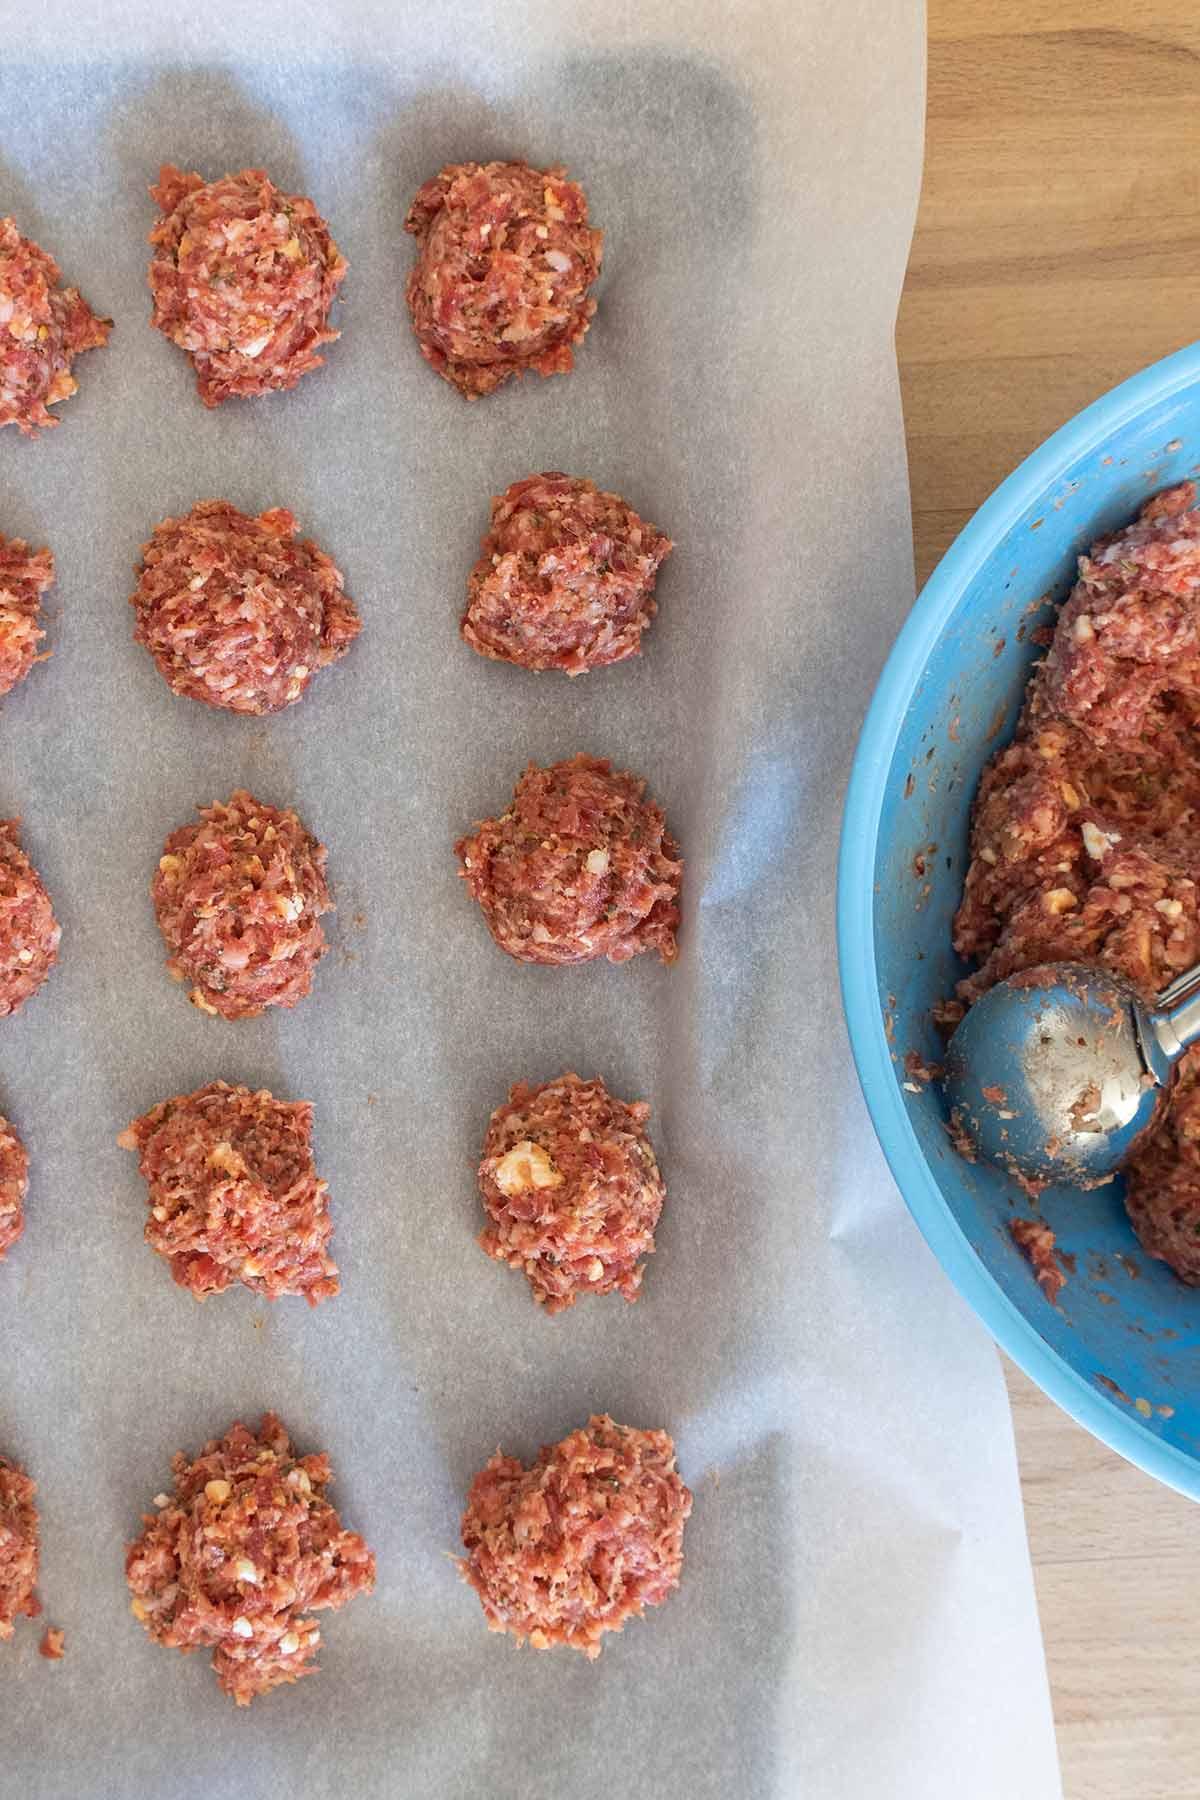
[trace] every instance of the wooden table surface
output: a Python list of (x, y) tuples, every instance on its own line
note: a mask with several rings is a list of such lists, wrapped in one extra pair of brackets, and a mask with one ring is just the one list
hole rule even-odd
[[(926, 169), (921, 207), (897, 335), (909, 444), (918, 579), (922, 581), (957, 531), (1004, 475), (1057, 426), (1114, 383), (1200, 334), (1200, 0), (929, 0), (929, 86)], [(1200, 1800), (1200, 1511), (1106, 1451), (1013, 1370), (1009, 1370), (1028, 1524), (1068, 1800)]]

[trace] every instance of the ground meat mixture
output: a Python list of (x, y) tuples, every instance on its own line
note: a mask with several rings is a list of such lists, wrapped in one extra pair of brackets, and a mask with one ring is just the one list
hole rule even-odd
[(332, 1479), (326, 1454), (295, 1457), (287, 1434), (274, 1414), (266, 1413), (257, 1435), (236, 1422), (221, 1440), (210, 1440), (193, 1462), (180, 1452), (173, 1460), (175, 1494), (155, 1497), (156, 1513), (142, 1515), (146, 1530), (126, 1551), (126, 1572), (134, 1615), (157, 1642), (182, 1651), (209, 1648), (220, 1686), (242, 1706), (277, 1686), (313, 1673), (321, 1633), (311, 1611), (338, 1607), (374, 1587), (375, 1558), (359, 1534), (346, 1530), (323, 1492)]
[(39, 1646), (39, 1654), (48, 1660), (61, 1660), (65, 1653), (64, 1647), (65, 1635), (64, 1630), (48, 1625)]
[(17, 1464), (0, 1454), (0, 1644), (14, 1636), (14, 1621), (22, 1616), (34, 1618), (42, 1611), (35, 1593), (39, 1561), (39, 1523), (35, 1502), (36, 1486)]
[(1154, 703), (1169, 694), (1200, 701), (1200, 515), (1193, 511), (1195, 488), (1190, 482), (1161, 493), (1148, 502), (1133, 525), (1099, 542), (1079, 560), (1078, 582), (1061, 613), (1042, 676), (1039, 704), (1082, 728), (1097, 747), (1139, 746), (1156, 731)]
[(55, 569), (53, 555), (47, 547), (33, 552), (25, 541), (0, 535), (0, 696), (8, 693), (27, 676), (38, 657), (38, 645), (45, 635), (39, 625), (41, 598), (54, 581)]
[(311, 1306), (339, 1292), (337, 1269), (327, 1250), (332, 1233), (327, 1184), (317, 1178), (311, 1147), (312, 1104), (279, 1102), (269, 1092), (215, 1081), (193, 1093), (163, 1101), (132, 1123), (117, 1141), (138, 1154), (140, 1170), (149, 1187), (145, 1241), (169, 1262), (174, 1280), (202, 1300), (238, 1281), (272, 1301), (284, 1294), (304, 1296)]
[(554, 1446), (544, 1446), (530, 1469), (498, 1450), (472, 1484), (461, 1527), (466, 1556), (459, 1561), (460, 1573), (479, 1595), (489, 1629), (507, 1632), (539, 1649), (566, 1644), (595, 1659), (601, 1652), (603, 1633), (622, 1629), (626, 1619), (664, 1601), (681, 1577), (683, 1532), (693, 1498), (675, 1470), (675, 1446), (666, 1431), (625, 1428), (601, 1414)]
[(42, 985), (56, 962), (61, 933), (44, 886), (19, 844), (19, 819), (0, 821), (0, 1017), (17, 1012)]
[(1200, 764), (1188, 749), (1192, 725), (1188, 713), (1168, 700), (1157, 708), (1159, 730), (1145, 748), (1099, 751), (1081, 730), (1059, 719), (1024, 716), (1015, 741), (991, 762), (980, 784), (973, 817), (971, 862), (955, 927), (955, 948), (980, 966), (959, 988), (968, 1004), (997, 981), (1023, 968), (1054, 960), (1092, 961), (1126, 974), (1150, 996), (1200, 957), (1200, 931), (1192, 820), (1200, 806)]
[(665, 1198), (665, 1189), (645, 1127), (651, 1108), (644, 1102), (625, 1103), (610, 1096), (602, 1080), (585, 1081), (572, 1072), (540, 1086), (514, 1085), (507, 1103), (493, 1112), (483, 1149), (478, 1181), (489, 1223), (478, 1240), (487, 1254), (526, 1274), (535, 1301), (553, 1315), (573, 1305), (578, 1295), (620, 1292), (628, 1302), (637, 1300), (644, 1272), (643, 1259), (654, 1251), (654, 1232)]
[(1051, 1304), (1055, 1304), (1067, 1278), (1055, 1254), (1055, 1234), (1044, 1222), (1013, 1217), (1009, 1222), (1009, 1231), (1015, 1243), (1030, 1263), (1039, 1286)]
[(0, 1262), (21, 1236), (24, 1228), (24, 1202), (28, 1186), (28, 1155), (24, 1145), (8, 1121), (0, 1116)]
[(199, 809), (201, 823), (178, 828), (168, 839), (150, 888), (159, 924), (169, 952), (167, 966), (176, 979), (194, 983), (189, 997), (200, 1010), (232, 1019), (255, 1016), (272, 1004), (291, 1008), (310, 991), (315, 966), (328, 950), (318, 917), (333, 907), (325, 876), (326, 849), (309, 834), (293, 811), (272, 808), (240, 789), (228, 801)]
[(599, 275), (603, 233), (589, 227), (586, 196), (559, 165), (540, 171), (520, 162), (449, 165), (417, 192), (404, 225), (417, 239), (418, 258), (406, 288), (417, 343), (429, 364), (470, 400), (490, 393), (509, 378), (532, 369), (544, 376), (568, 372), (573, 366), (572, 344), (582, 341), (596, 308), (587, 291)]
[(190, 355), (204, 405), (215, 407), (231, 397), (249, 397), (294, 386), (303, 375), (324, 363), (318, 349), (340, 335), (329, 327), (330, 308), (348, 267), (311, 199), (282, 193), (261, 169), (248, 169), (212, 182), (167, 165), (150, 191), (162, 214), (148, 238), (155, 249), (149, 270), (154, 325)]
[(463, 639), (483, 655), (535, 670), (561, 669), (571, 676), (639, 654), (642, 634), (657, 612), (654, 590), (657, 572), (673, 545), (614, 494), (599, 491), (592, 482), (549, 471), (517, 482), (493, 501), (491, 527), (482, 541), (483, 553), (468, 581), (468, 606), (461, 625)]
[(1183, 1281), (1200, 1287), (1200, 1048), (1192, 1048), (1181, 1060), (1168, 1106), (1148, 1145), (1132, 1160), (1126, 1170), (1126, 1206), (1140, 1242), (1149, 1255), (1165, 1261)]
[[(995, 756), (983, 775), (973, 811), (970, 866), (954, 930), (955, 948), (977, 967), (959, 986), (959, 1012), (1000, 979), (1042, 963), (1061, 960), (1096, 963), (1127, 976), (1148, 1001), (1200, 957), (1200, 525), (1189, 481), (1152, 498), (1131, 526), (1102, 540), (1080, 559), (1078, 582), (1061, 610), (1048, 655), (1033, 675), (1013, 743)], [(1189, 1097), (1200, 1074), (1200, 1052), (1189, 1051), (1150, 1142), (1134, 1155), (1126, 1170), (1130, 1217), (1148, 1252), (1165, 1259), (1185, 1279), (1200, 1281), (1200, 1265), (1188, 1219), (1200, 1224), (1200, 1162), (1193, 1168), (1189, 1150)]]
[(362, 626), (353, 602), (343, 593), (343, 578), (331, 559), (307, 539), (296, 540), (296, 520), (287, 509), (274, 509), (251, 518), (221, 499), (200, 502), (184, 518), (163, 520), (143, 547), (137, 587), (131, 601), (136, 611), (135, 640), (146, 646), (173, 692), (231, 711), (261, 715), (278, 711), (300, 699), (316, 671), (345, 655)]
[(37, 429), (59, 423), (46, 409), (78, 391), (70, 366), (79, 353), (105, 344), (113, 321), (96, 316), (76, 288), (59, 288), (60, 270), (55, 261), (35, 243), (21, 236), (11, 216), (0, 219), (0, 426), (15, 424), (24, 435), (36, 435)]
[(644, 797), (645, 783), (628, 772), (614, 772), (609, 762), (582, 754), (544, 769), (531, 763), (518, 781), (511, 806), (499, 818), (483, 821), (455, 846), (469, 891), (479, 903), (496, 943), (518, 961), (542, 964), (580, 963), (601, 957), (618, 964), (643, 951), (656, 950), (666, 964), (675, 961), (682, 862), (659, 805)]

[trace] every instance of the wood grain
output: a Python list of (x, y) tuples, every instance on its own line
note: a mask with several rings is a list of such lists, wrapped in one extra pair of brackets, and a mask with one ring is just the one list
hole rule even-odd
[[(1200, 0), (930, 0), (927, 153), (923, 193), (897, 335), (908, 436), (918, 579), (923, 580), (958, 530), (1004, 475), (1058, 425), (1124, 376), (1200, 335)], [(1200, 1595), (1200, 1512), (1099, 1446), (1012, 1369), (1009, 1373), (1030, 1536), (1068, 1800), (1200, 1800), (1200, 1662), (1194, 1600)]]

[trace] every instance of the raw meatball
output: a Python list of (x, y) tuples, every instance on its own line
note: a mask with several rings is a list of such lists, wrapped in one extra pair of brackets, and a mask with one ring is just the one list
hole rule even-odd
[(340, 335), (329, 327), (330, 310), (348, 267), (311, 199), (282, 193), (261, 169), (248, 169), (213, 182), (166, 165), (150, 192), (162, 213), (148, 239), (156, 248), (149, 270), (154, 325), (191, 356), (201, 400), (211, 408), (233, 396), (248, 397), (294, 386), (303, 375), (324, 363), (317, 350)]
[(293, 811), (274, 809), (240, 789), (228, 801), (199, 809), (201, 823), (178, 828), (168, 839), (150, 888), (159, 925), (169, 951), (167, 966), (176, 979), (194, 983), (189, 998), (202, 1011), (232, 1019), (255, 1016), (272, 1004), (291, 1008), (310, 991), (315, 966), (328, 950), (318, 916), (333, 908), (325, 877), (326, 849), (309, 834)]
[(133, 1122), (117, 1141), (138, 1154), (140, 1169), (149, 1186), (146, 1242), (169, 1262), (174, 1279), (201, 1300), (237, 1281), (272, 1301), (284, 1294), (303, 1295), (311, 1306), (339, 1292), (337, 1269), (327, 1250), (332, 1231), (326, 1183), (318, 1179), (311, 1150), (312, 1104), (280, 1102), (268, 1092), (216, 1081), (194, 1092), (164, 1101)]
[(28, 1154), (21, 1140), (7, 1120), (0, 1117), (0, 1262), (21, 1237), (24, 1227), (24, 1202), (28, 1187)]
[(1196, 485), (1189, 481), (1152, 497), (1133, 525), (1100, 541), (1079, 559), (1078, 582), (1062, 611), (1041, 679), (1038, 705), (1082, 727), (1096, 746), (1135, 744), (1146, 737), (1155, 701), (1168, 692), (1200, 701), (1200, 513), (1195, 512)]
[(470, 400), (491, 392), (510, 377), (532, 368), (544, 376), (568, 372), (574, 364), (571, 346), (584, 338), (596, 307), (588, 292), (600, 269), (603, 233), (588, 226), (587, 198), (560, 165), (539, 171), (522, 162), (448, 165), (418, 191), (404, 225), (417, 238), (418, 258), (407, 284), (407, 297), (420, 350), (432, 367)]
[(296, 522), (289, 510), (274, 509), (250, 518), (222, 499), (199, 502), (185, 518), (163, 520), (143, 549), (138, 585), (130, 603), (136, 608), (135, 640), (145, 644), (173, 692), (239, 713), (273, 713), (300, 699), (316, 670), (345, 655), (362, 624), (334, 563), (308, 539), (296, 540)]
[(19, 844), (20, 818), (0, 821), (0, 1017), (15, 1013), (42, 986), (56, 960), (61, 932), (44, 886)]
[(0, 695), (6, 694), (27, 676), (37, 657), (37, 647), (45, 635), (38, 623), (42, 595), (53, 584), (55, 572), (53, 555), (47, 547), (33, 552), (24, 540), (6, 538), (0, 534)]
[(78, 385), (70, 371), (76, 354), (105, 344), (113, 321), (96, 316), (75, 287), (59, 288), (60, 270), (55, 261), (35, 243), (21, 236), (12, 217), (0, 218), (0, 426), (15, 424), (24, 435), (36, 435), (37, 429), (59, 423), (46, 409), (75, 393)]
[(461, 1529), (466, 1556), (458, 1562), (462, 1576), (478, 1593), (490, 1630), (506, 1631), (540, 1649), (565, 1643), (593, 1659), (600, 1654), (602, 1633), (621, 1629), (626, 1619), (664, 1601), (681, 1577), (683, 1531), (693, 1499), (675, 1470), (675, 1446), (666, 1431), (643, 1431), (617, 1425), (606, 1415), (596, 1415), (557, 1445), (543, 1447), (531, 1469), (498, 1451), (473, 1481)]
[(544, 769), (531, 763), (517, 783), (512, 804), (500, 818), (483, 821), (456, 845), (462, 874), (498, 945), (518, 961), (543, 964), (580, 963), (603, 956), (618, 964), (643, 951), (656, 950), (666, 964), (675, 961), (682, 862), (659, 805), (644, 797), (645, 783), (627, 772), (613, 772), (611, 763), (582, 754)]
[(639, 654), (642, 634), (657, 612), (654, 589), (658, 569), (672, 548), (671, 540), (646, 523), (619, 496), (598, 490), (592, 482), (549, 471), (518, 482), (492, 501), (492, 521), (468, 584), (468, 605), (461, 627), (464, 639), (483, 655), (536, 670), (561, 669), (571, 676)]
[(10, 1640), (14, 1634), (14, 1620), (22, 1616), (34, 1618), (42, 1611), (35, 1593), (39, 1562), (38, 1514), (34, 1500), (36, 1486), (15, 1463), (0, 1454), (0, 1643)]
[(374, 1586), (375, 1558), (359, 1534), (346, 1530), (323, 1492), (332, 1479), (327, 1455), (294, 1456), (287, 1434), (274, 1414), (266, 1413), (257, 1436), (238, 1422), (219, 1440), (210, 1440), (193, 1462), (180, 1452), (173, 1459), (175, 1495), (156, 1497), (157, 1513), (142, 1515), (146, 1529), (126, 1552), (126, 1578), (132, 1594), (131, 1610), (156, 1642), (184, 1651), (209, 1647), (220, 1686), (242, 1706), (277, 1686), (313, 1673), (321, 1633), (310, 1611), (338, 1607)]
[(642, 1259), (654, 1251), (654, 1232), (665, 1198), (665, 1189), (645, 1127), (651, 1108), (644, 1102), (625, 1103), (610, 1096), (602, 1080), (585, 1081), (570, 1073), (536, 1088), (520, 1082), (511, 1089), (508, 1102), (493, 1113), (484, 1144), (478, 1184), (490, 1222), (478, 1240), (487, 1254), (525, 1273), (535, 1301), (553, 1314), (572, 1306), (580, 1293), (621, 1293), (627, 1301), (637, 1300), (644, 1272)]

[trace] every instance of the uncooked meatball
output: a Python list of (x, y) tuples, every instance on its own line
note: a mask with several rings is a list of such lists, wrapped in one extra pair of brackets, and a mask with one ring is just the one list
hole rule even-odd
[(227, 801), (199, 809), (200, 823), (178, 828), (168, 839), (150, 888), (158, 922), (169, 952), (167, 966), (176, 979), (193, 983), (189, 998), (202, 1011), (232, 1019), (255, 1016), (270, 1005), (292, 1007), (310, 991), (315, 966), (328, 950), (319, 917), (333, 907), (325, 876), (326, 849), (309, 834), (294, 812), (265, 805), (240, 789)]
[(491, 503), (491, 525), (468, 583), (468, 604), (461, 627), (464, 640), (483, 655), (535, 670), (562, 669), (571, 677), (640, 653), (642, 634), (657, 612), (654, 590), (658, 569), (672, 548), (671, 540), (646, 523), (618, 495), (598, 490), (592, 482), (549, 471), (517, 482)]
[(200, 397), (211, 408), (232, 397), (249, 397), (294, 386), (304, 374), (322, 365), (321, 346), (339, 337), (328, 322), (333, 301), (348, 268), (311, 199), (282, 193), (261, 169), (247, 169), (212, 182), (167, 164), (150, 192), (162, 213), (148, 239), (156, 248), (149, 270), (154, 325), (188, 353), (195, 369)]
[(345, 1529), (324, 1493), (332, 1478), (328, 1457), (319, 1453), (297, 1458), (277, 1416), (266, 1413), (257, 1435), (236, 1422), (221, 1440), (210, 1440), (193, 1461), (180, 1452), (173, 1458), (174, 1495), (156, 1497), (156, 1512), (143, 1515), (145, 1530), (126, 1552), (126, 1573), (133, 1614), (157, 1643), (184, 1651), (207, 1647), (221, 1688), (241, 1706), (280, 1685), (313, 1673), (321, 1633), (311, 1611), (339, 1607), (374, 1587), (375, 1558), (359, 1534)]
[(498, 1451), (473, 1481), (460, 1533), (467, 1555), (459, 1561), (460, 1573), (478, 1594), (490, 1630), (507, 1632), (539, 1649), (566, 1644), (593, 1659), (601, 1653), (603, 1633), (622, 1629), (626, 1619), (663, 1602), (680, 1581), (683, 1530), (693, 1498), (675, 1470), (675, 1447), (665, 1430), (643, 1431), (618, 1425), (599, 1414), (555, 1446), (543, 1446), (531, 1469)]
[(55, 572), (53, 555), (47, 547), (33, 552), (25, 541), (0, 535), (0, 696), (8, 693), (27, 676), (38, 657), (38, 645), (45, 635), (39, 624), (41, 597), (53, 583)]
[(42, 1611), (35, 1593), (39, 1562), (39, 1520), (35, 1502), (36, 1486), (16, 1463), (0, 1454), (0, 1644), (14, 1636), (14, 1621), (22, 1616), (34, 1618)]
[(22, 1141), (7, 1120), (0, 1116), (0, 1262), (20, 1238), (24, 1228), (24, 1202), (28, 1187), (28, 1154)]
[(19, 835), (20, 818), (0, 821), (0, 1017), (16, 1013), (43, 984), (57, 959), (61, 930), (55, 918), (47, 892), (31, 863), (20, 848)]
[(59, 288), (60, 270), (54, 259), (32, 241), (21, 236), (12, 217), (0, 218), (0, 426), (15, 424), (24, 435), (36, 435), (37, 429), (59, 423), (46, 409), (76, 393), (78, 385), (70, 370), (77, 354), (105, 344), (113, 321), (96, 316), (76, 288)]
[(628, 772), (615, 772), (608, 761), (581, 754), (543, 769), (531, 763), (518, 781), (511, 806), (499, 818), (483, 821), (456, 845), (462, 874), (498, 945), (518, 961), (542, 964), (582, 963), (602, 956), (617, 964), (645, 951), (656, 950), (666, 964), (675, 961), (682, 862), (659, 805), (645, 796), (645, 783)]
[(337, 1268), (327, 1251), (333, 1228), (326, 1183), (317, 1178), (311, 1147), (312, 1103), (278, 1101), (267, 1091), (215, 1081), (193, 1093), (162, 1101), (122, 1132), (119, 1144), (138, 1153), (140, 1170), (149, 1187), (145, 1241), (168, 1261), (175, 1281), (201, 1300), (238, 1282), (273, 1301), (282, 1295), (301, 1295), (312, 1305), (339, 1292)]
[(478, 1174), (483, 1205), (490, 1221), (478, 1240), (487, 1254), (525, 1273), (535, 1301), (552, 1314), (573, 1306), (578, 1295), (619, 1292), (628, 1302), (638, 1299), (646, 1256), (655, 1251), (654, 1232), (665, 1198), (665, 1189), (645, 1127), (651, 1108), (644, 1102), (625, 1103), (610, 1096), (602, 1080), (585, 1081), (572, 1072), (535, 1088), (519, 1082), (490, 1120)]
[(143, 548), (137, 588), (131, 600), (136, 612), (135, 639), (145, 645), (173, 692), (228, 710), (259, 715), (277, 711), (300, 700), (316, 671), (345, 655), (362, 626), (336, 565), (310, 539), (296, 539), (296, 520), (287, 509), (274, 509), (251, 518), (221, 499), (199, 502), (184, 518), (163, 520)]
[(404, 225), (417, 239), (418, 259), (407, 283), (407, 298), (420, 350), (433, 368), (471, 401), (491, 392), (513, 375), (532, 369), (547, 377), (573, 368), (572, 345), (585, 337), (596, 306), (588, 291), (600, 271), (603, 233), (589, 227), (586, 196), (559, 165), (541, 171), (521, 162), (448, 165), (417, 192)]

